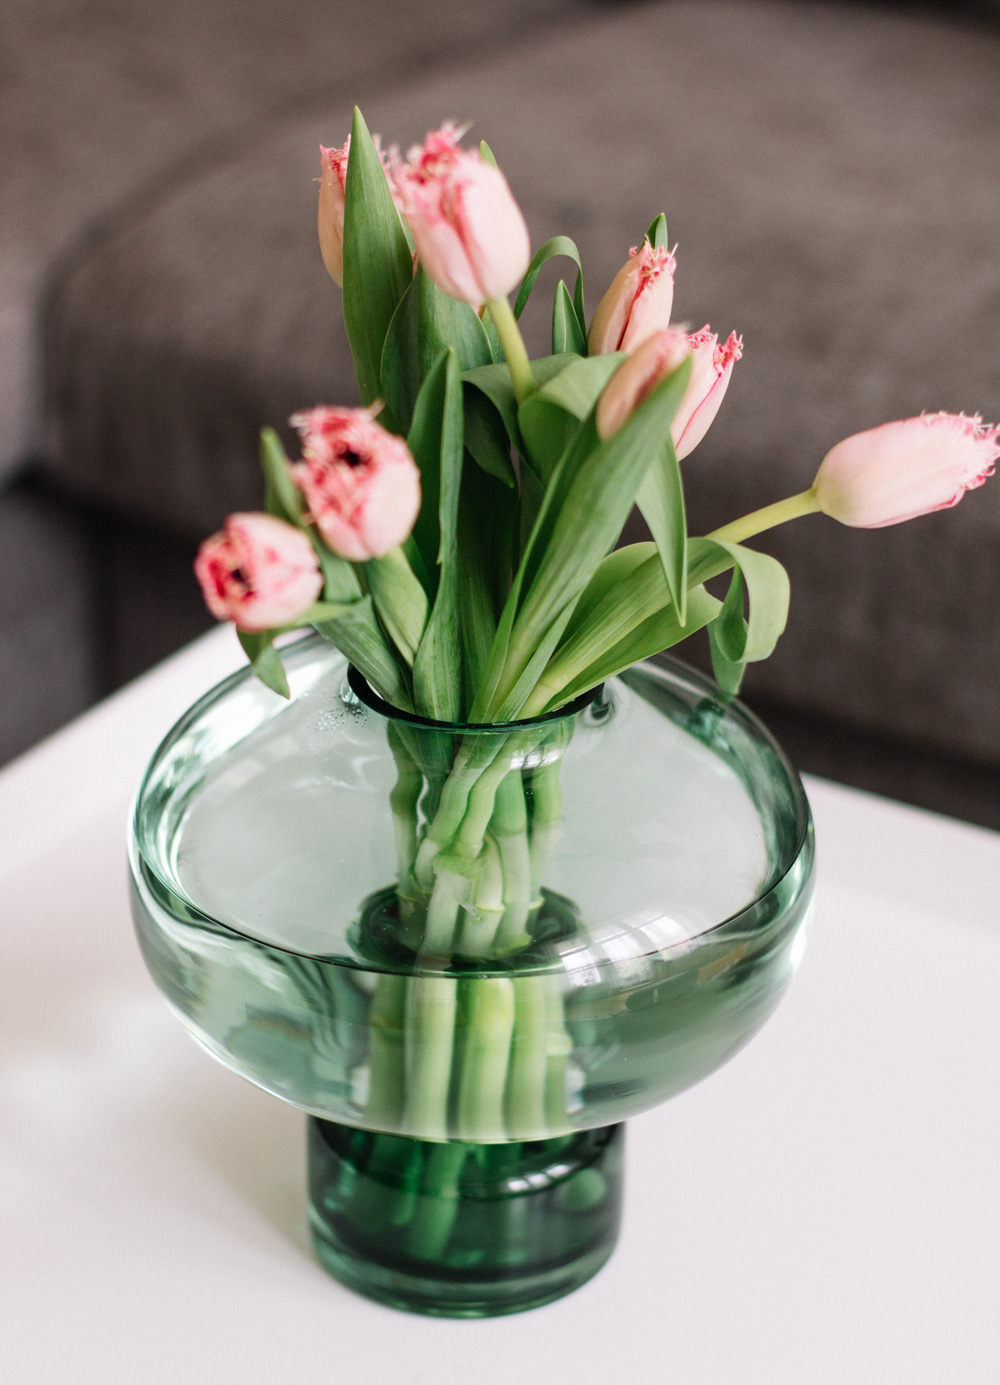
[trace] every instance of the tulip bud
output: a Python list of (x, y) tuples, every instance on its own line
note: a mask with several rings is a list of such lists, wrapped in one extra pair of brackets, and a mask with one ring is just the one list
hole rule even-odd
[[(350, 135), (340, 149), (320, 146), (321, 162), (320, 190), (318, 212), (318, 227), (321, 252), (327, 270), (338, 285), (343, 283), (343, 242), (344, 236), (346, 181), (351, 140)], [(376, 134), (372, 140), (387, 175), (388, 153), (381, 150), (380, 137)], [(389, 188), (397, 202), (395, 191), (390, 181)]]
[(460, 130), (447, 122), (441, 129), (428, 135), (423, 146), (412, 147), (404, 164), (396, 157), (392, 172), (400, 206), (412, 230), (418, 259), (429, 277), (448, 294), (479, 309), (484, 302), (505, 297), (524, 275), (530, 258), (530, 241), (525, 221), (502, 173), (477, 153), (459, 148)]
[(688, 335), (681, 331), (661, 330), (646, 339), (618, 368), (599, 398), (595, 418), (595, 427), (600, 438), (607, 439), (617, 431), (657, 383), (678, 368), (691, 352)]
[(681, 459), (689, 454), (703, 438), (719, 409), (735, 364), (742, 356), (743, 340), (732, 333), (721, 348), (717, 336), (707, 327), (687, 337), (693, 354), (691, 379), (683, 401), (671, 425), (677, 458)]
[(201, 543), (194, 567), (209, 609), (219, 620), (231, 619), (240, 630), (254, 633), (290, 624), (304, 614), (317, 599), (324, 584), (312, 544), (306, 535), (289, 523), (262, 513), (238, 513), (228, 516), (223, 529)]
[(820, 510), (851, 527), (880, 528), (957, 504), (966, 490), (978, 487), (993, 473), (1000, 450), (997, 425), (983, 425), (981, 417), (949, 414), (942, 412), (884, 424), (847, 438), (831, 449), (821, 464), (812, 489)]
[(628, 261), (618, 273), (596, 309), (588, 335), (589, 355), (598, 355), (618, 351), (629, 352), (654, 332), (668, 328), (672, 309), (676, 262), (674, 254), (663, 247), (653, 247), (647, 238), (640, 248), (632, 247)]
[(311, 518), (330, 551), (354, 563), (380, 557), (407, 538), (416, 520), (421, 502), (419, 471), (405, 442), (376, 423), (373, 416), (380, 404), (370, 409), (319, 407), (292, 416), (291, 422), (303, 439), (303, 460), (290, 468), (294, 482), (305, 494)]
[(732, 333), (723, 347), (718, 347), (717, 338), (707, 327), (698, 333), (690, 334), (675, 330), (659, 331), (647, 338), (619, 368), (599, 399), (595, 421), (598, 433), (603, 439), (611, 435), (658, 382), (673, 371), (689, 353), (692, 357), (692, 371), (687, 389), (671, 425), (671, 432), (678, 460), (688, 455), (703, 437), (719, 408), (735, 363), (742, 355), (742, 340)]
[(340, 149), (321, 146), (321, 167), (318, 221), (319, 242), (324, 263), (329, 273), (338, 285), (343, 281), (343, 249), (346, 177), (350, 146), (350, 135)]

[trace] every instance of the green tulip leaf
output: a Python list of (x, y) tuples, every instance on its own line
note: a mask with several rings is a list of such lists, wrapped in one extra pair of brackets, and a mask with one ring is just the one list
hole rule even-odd
[(475, 466), (465, 466), (461, 487), (458, 534), (461, 599), (458, 604), (462, 644), (462, 660), (466, 707), (470, 705), (483, 675), (507, 592), (514, 559), (513, 542), (518, 520), (518, 495), (487, 471)]
[[(675, 605), (664, 575), (662, 562), (654, 544), (637, 544), (618, 551), (604, 559), (574, 610), (563, 640), (542, 675), (541, 683), (550, 698), (567, 685), (576, 686), (579, 676), (600, 660), (606, 651), (617, 647), (634, 629), (666, 607)], [(675, 607), (674, 616), (678, 628), (682, 628)]]
[(408, 666), (412, 666), (427, 623), (428, 607), (427, 593), (411, 567), (402, 548), (397, 547), (388, 551), (383, 557), (364, 563), (365, 580), (381, 622)]
[(264, 427), (260, 435), (260, 457), (265, 479), (265, 511), (271, 515), (301, 527), (306, 506), (303, 495), (293, 481), (288, 469), (289, 461), (277, 433), (271, 427)]
[(744, 618), (744, 584), (741, 570), (735, 569), (726, 596), (718, 615), (709, 628), (709, 642), (714, 676), (723, 692), (731, 696), (738, 693), (746, 666), (743, 658), (749, 626)]
[(516, 489), (517, 479), (511, 456), (511, 443), (500, 412), (490, 400), (489, 396), (470, 384), (464, 386), (465, 445), (480, 468), (512, 490)]
[(546, 483), (577, 430), (578, 424), (590, 414), (600, 393), (624, 357), (619, 352), (595, 357), (565, 356), (548, 358), (568, 362), (546, 381), (521, 405), (517, 416), (524, 447), (540, 478)]
[[(498, 440), (497, 421), (512, 445), (524, 456), (526, 449), (518, 424), (518, 405), (507, 364), (498, 363), (463, 371), (462, 378), (465, 386), (467, 417), (478, 420), (473, 425), (474, 432), (469, 440), (469, 450), (484, 469), (511, 486), (516, 486), (516, 476), (507, 448), (493, 446)], [(537, 385), (543, 386), (576, 358), (568, 355), (556, 355), (532, 361), (531, 368)], [(482, 402), (469, 398), (473, 389), (483, 397)], [(492, 441), (484, 443), (482, 434), (488, 430)], [(484, 421), (488, 414), (489, 422)]]
[(274, 633), (282, 633), (310, 626), (314, 626), (320, 622), (336, 619), (343, 615), (355, 602), (347, 601), (340, 602), (323, 600), (315, 603), (311, 606), (298, 618)]
[(657, 546), (670, 595), (677, 609), (678, 620), (682, 626), (686, 619), (687, 585), (687, 528), (682, 478), (671, 436), (668, 431), (655, 455), (637, 492), (637, 502)]
[[(413, 663), (414, 701), (419, 712), (438, 721), (456, 721), (461, 716), (463, 683), (459, 615), (458, 523), (464, 454), (463, 433), (463, 391), (456, 353), (450, 349), (443, 351), (421, 391), (410, 437), (412, 449), (424, 476), (425, 466), (429, 477), (436, 471), (430, 454), (437, 452), (436, 479), (429, 495), (426, 491), (414, 537), (429, 569), (437, 572), (436, 590), (429, 618)], [(433, 506), (435, 513), (425, 515)]]
[(407, 681), (378, 621), (371, 596), (366, 595), (357, 601), (344, 605), (341, 614), (334, 618), (315, 622), (316, 630), (343, 653), (384, 700), (403, 711), (413, 711), (413, 706)]
[(454, 349), (461, 370), (493, 364), (493, 352), (483, 323), (471, 305), (451, 297), (438, 288), (418, 264), (415, 275), (399, 303), (389, 325), (381, 358), (381, 389), (393, 417), (400, 426), (408, 429), (412, 421), (414, 405), (421, 386), (444, 349), (449, 346)]
[(531, 259), (517, 296), (514, 307), (514, 318), (520, 317), (530, 297), (542, 267), (549, 260), (557, 256), (564, 256), (572, 260), (577, 266), (577, 275), (574, 293), (574, 304), (579, 326), (585, 341), (586, 333), (581, 257), (575, 243), (567, 236), (556, 236), (543, 244)]
[(491, 348), (493, 362), (506, 364), (506, 357), (492, 317), (487, 311), (480, 319), (486, 332)]
[(586, 335), (582, 327), (569, 291), (564, 280), (560, 280), (556, 290), (553, 308), (552, 335), (552, 354), (574, 353), (585, 357), (587, 353)]
[[(360, 111), (355, 107), (345, 193), (343, 308), (345, 325), (354, 360), (362, 404), (368, 405), (380, 395), (382, 353), (389, 326), (400, 300), (413, 280), (413, 265), (411, 251), (388, 186), (381, 160)], [(387, 426), (393, 423), (383, 415), (382, 422)]]
[(675, 606), (669, 604), (645, 619), (616, 644), (606, 649), (588, 666), (554, 695), (542, 710), (554, 710), (638, 662), (671, 647), (707, 625), (716, 618), (722, 604), (700, 586), (691, 589), (688, 596), (688, 620), (683, 628), (679, 623)]
[(640, 542), (615, 549), (602, 560), (576, 605), (566, 631), (567, 640), (577, 632), (589, 619), (594, 610), (623, 583), (627, 582), (635, 570), (656, 554), (656, 544), (649, 542)]
[[(424, 381), (417, 398), (407, 442), (421, 475), (421, 505), (411, 537), (429, 580), (429, 593), (433, 598), (439, 581), (439, 563), (444, 543), (442, 528), (442, 482), (444, 465), (455, 467), (454, 439), (446, 432), (456, 417), (462, 418), (461, 397), (456, 404), (449, 392), (455, 354), (444, 348)], [(442, 450), (446, 439), (448, 447), (447, 460)], [(458, 503), (449, 493), (448, 506)], [(461, 453), (458, 454), (458, 477), (461, 470)], [(449, 484), (459, 484), (449, 476)]]
[(290, 690), (280, 656), (273, 645), (274, 632), (253, 632), (237, 631), (238, 639), (248, 658), (255, 675), (270, 689), (286, 699), (290, 697)]
[(668, 231), (666, 218), (664, 214), (660, 212), (650, 225), (646, 233), (646, 238), (654, 248), (663, 248), (668, 246)]
[[(736, 569), (725, 602), (726, 614), (720, 628), (710, 631), (710, 643), (716, 677), (724, 691), (731, 695), (736, 692), (746, 664), (766, 659), (773, 651), (786, 625), (790, 598), (790, 586), (787, 572), (775, 558), (740, 545), (707, 538), (690, 539), (688, 581), (692, 585), (709, 579), (731, 569)], [(744, 591), (749, 604), (747, 620), (743, 616)]]
[(326, 602), (341, 605), (349, 604), (360, 599), (363, 594), (354, 565), (334, 554), (326, 548), (314, 525), (308, 528), (324, 577), (324, 598)]
[(661, 444), (684, 394), (690, 375), (690, 360), (685, 361), (646, 396), (618, 431), (603, 443), (598, 441), (592, 417), (585, 420), (554, 471), (504, 611), (480, 696), (477, 701), (475, 721), (515, 718), (531, 690), (523, 681), (529, 666), (534, 670), (542, 650), (547, 650), (545, 664), (565, 630), (576, 603), (620, 533), (652, 455)]

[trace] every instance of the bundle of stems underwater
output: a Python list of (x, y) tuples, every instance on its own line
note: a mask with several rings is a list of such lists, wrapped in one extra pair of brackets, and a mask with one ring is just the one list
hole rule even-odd
[(383, 975), (378, 981), (369, 1021), (373, 1035), (365, 1119), (376, 1128), (400, 1130), (423, 1139), (450, 1138), (483, 1142), (545, 1137), (567, 1131), (567, 1064), (572, 1045), (564, 1021), (560, 973), (545, 971), (536, 953), (529, 966), (518, 966), (534, 942), (533, 926), (544, 908), (543, 879), (563, 815), (559, 765), (572, 732), (572, 718), (507, 732), (473, 733), (455, 737), (390, 721), (387, 731), (398, 774), (391, 801), (397, 853), (396, 905), (399, 943), (416, 953), (417, 976)]
[[(721, 699), (736, 693), (747, 664), (770, 655), (786, 623), (790, 583), (780, 563), (744, 542), (767, 529), (818, 509), (847, 524), (873, 528), (951, 504), (992, 471), (998, 431), (964, 415), (928, 415), (856, 434), (828, 452), (810, 488), (699, 537), (688, 535), (680, 461), (700, 442), (719, 406), (743, 343), (676, 328), (670, 322), (675, 264), (663, 215), (657, 216), (587, 322), (580, 255), (571, 239), (557, 235), (532, 255), (524, 221), (488, 148), (464, 151), (448, 125), (403, 160), (383, 155), (358, 111), (343, 149), (323, 151), (319, 230), (324, 262), (343, 290), (343, 314), (363, 407), (318, 407), (294, 417), (303, 457), (293, 462), (272, 429), (261, 434), (267, 515), (235, 515), (202, 548), (196, 568), (212, 611), (234, 621), (254, 670), (274, 691), (289, 695), (276, 637), (311, 625), (340, 649), (378, 697), (404, 716), (386, 722), (398, 776), (390, 800), (396, 845), (395, 930), (413, 965), (381, 972), (372, 1000), (370, 1074), (359, 1125), (422, 1139), (494, 1142), (559, 1136), (571, 1128), (571, 1050), (559, 975), (533, 949), (547, 906), (544, 879), (562, 815), (560, 767), (571, 740), (573, 715), (551, 716), (625, 669), (706, 628)], [(574, 263), (575, 287), (559, 281), (551, 307), (552, 354), (530, 361), (518, 325), (545, 264), (558, 256)], [(647, 521), (652, 541), (615, 548), (634, 504)], [(729, 590), (714, 596), (705, 584), (727, 573)]]

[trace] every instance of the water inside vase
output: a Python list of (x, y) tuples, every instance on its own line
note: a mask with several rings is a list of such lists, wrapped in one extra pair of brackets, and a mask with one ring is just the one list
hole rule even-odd
[[(191, 797), (172, 842), (172, 871), (185, 897), (215, 918), (266, 943), (311, 955), (353, 957), (348, 932), (363, 899), (392, 882), (394, 868), (393, 828), (387, 804), (396, 777), (382, 719), (353, 697), (340, 667), (316, 682), (307, 692), (210, 765)], [(575, 902), (588, 937), (625, 952), (681, 945), (746, 907), (758, 894), (770, 868), (762, 818), (742, 777), (715, 750), (620, 682), (615, 682), (611, 716), (579, 715), (560, 770), (564, 806), (561, 829), (543, 884)]]

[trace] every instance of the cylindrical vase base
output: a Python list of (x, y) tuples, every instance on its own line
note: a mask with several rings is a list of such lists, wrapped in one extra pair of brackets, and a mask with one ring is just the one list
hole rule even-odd
[(320, 1261), (333, 1276), (357, 1292), (397, 1308), (429, 1315), (474, 1318), (524, 1311), (562, 1297), (590, 1279), (610, 1257), (619, 1233), (622, 1193), (624, 1126), (619, 1124), (547, 1140), (490, 1144), (453, 1141), (439, 1143), (377, 1133), (309, 1117), (309, 1187), (311, 1231)]

